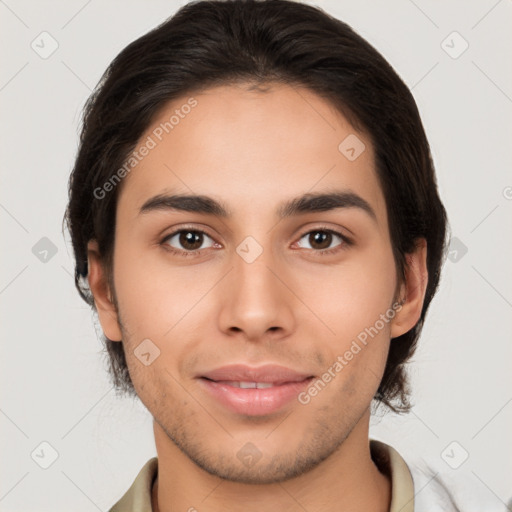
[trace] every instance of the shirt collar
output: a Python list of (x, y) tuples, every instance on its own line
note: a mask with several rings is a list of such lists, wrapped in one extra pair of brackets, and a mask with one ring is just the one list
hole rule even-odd
[(392, 447), (382, 442), (374, 440), (370, 440), (370, 449), (372, 458), (380, 471), (388, 475), (391, 481), (391, 500), (389, 512), (414, 512), (414, 487), (412, 475), (405, 461), (397, 451)]
[[(412, 476), (406, 463), (399, 453), (392, 447), (380, 441), (370, 440), (370, 449), (372, 458), (380, 471), (390, 476), (392, 486), (390, 512), (414, 512), (414, 488)], [(151, 497), (152, 486), (158, 470), (158, 457), (153, 457), (145, 463), (131, 486), (122, 498), (111, 508), (108, 512), (152, 512)]]

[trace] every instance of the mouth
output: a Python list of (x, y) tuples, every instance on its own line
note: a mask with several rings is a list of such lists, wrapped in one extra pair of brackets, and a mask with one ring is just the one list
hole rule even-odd
[[(230, 386), (238, 388), (247, 389), (266, 389), (278, 386), (284, 384), (284, 383), (255, 382), (239, 381), (213, 381), (211, 382), (216, 382)], [(210, 378), (206, 380), (211, 380)]]
[(203, 376), (198, 379), (207, 395), (224, 408), (239, 415), (262, 416), (278, 412), (283, 409), (292, 402), (297, 402), (297, 397), (310, 383), (315, 377), (311, 376), (291, 381), (278, 381), (272, 382), (264, 381), (214, 380)]

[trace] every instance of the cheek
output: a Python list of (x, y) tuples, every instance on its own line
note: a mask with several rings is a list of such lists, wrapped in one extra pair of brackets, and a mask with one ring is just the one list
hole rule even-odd
[(382, 258), (366, 257), (355, 258), (342, 265), (335, 267), (323, 275), (316, 275), (308, 277), (302, 288), (305, 301), (314, 306), (314, 310), (333, 334), (333, 338), (342, 346), (348, 341), (356, 337), (359, 333), (372, 326), (380, 319), (380, 315), (386, 313), (392, 305), (396, 283), (396, 275), (392, 255), (382, 251)]
[[(144, 251), (135, 247), (131, 249), (126, 244), (124, 251), (119, 250), (115, 257), (115, 286), (124, 328), (126, 332), (125, 343), (135, 345), (147, 338), (151, 339), (163, 352), (172, 340), (174, 354), (180, 353), (180, 346), (186, 347), (186, 337), (182, 334), (187, 333), (189, 337), (198, 324), (198, 320), (204, 313), (203, 309), (208, 302), (207, 296), (213, 285), (219, 278), (210, 271), (201, 273), (188, 266), (171, 266), (164, 256), (156, 254), (156, 250)], [(122, 240), (120, 236), (118, 247), (123, 247)]]

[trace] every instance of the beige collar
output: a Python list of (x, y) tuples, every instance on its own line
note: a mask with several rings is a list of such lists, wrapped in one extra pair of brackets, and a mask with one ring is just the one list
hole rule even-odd
[[(370, 440), (370, 449), (372, 458), (381, 471), (389, 475), (392, 483), (390, 512), (414, 512), (414, 488), (412, 476), (407, 465), (404, 460), (396, 450), (387, 444), (374, 440)], [(158, 457), (152, 457), (141, 469), (132, 485), (121, 499), (111, 508), (108, 512), (152, 512), (151, 499), (151, 493), (153, 482), (156, 477), (158, 469)]]

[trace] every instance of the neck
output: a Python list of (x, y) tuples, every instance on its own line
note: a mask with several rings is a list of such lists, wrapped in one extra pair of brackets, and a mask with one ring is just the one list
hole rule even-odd
[(321, 512), (333, 512), (363, 510), (388, 512), (391, 499), (391, 483), (388, 476), (381, 473), (371, 458), (368, 436), (369, 410), (361, 419), (338, 449), (322, 462), (308, 472), (284, 482), (254, 485), (229, 481), (210, 474), (197, 466), (172, 442), (155, 420), (154, 425), (155, 439), (158, 458), (158, 474), (152, 489), (153, 512), (173, 512), (178, 510), (218, 512), (228, 510), (236, 510), (240, 502), (244, 504), (244, 512), (256, 512), (272, 510), (280, 510), (288, 512), (302, 512), (306, 509)]

